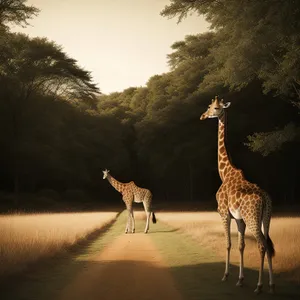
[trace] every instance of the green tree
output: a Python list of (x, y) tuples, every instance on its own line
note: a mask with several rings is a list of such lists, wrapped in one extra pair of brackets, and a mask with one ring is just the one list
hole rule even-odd
[(0, 0), (0, 30), (7, 29), (7, 25), (10, 24), (14, 24), (23, 26), (28, 25), (28, 21), (27, 20), (32, 18), (32, 17), (37, 15), (39, 11), (40, 10), (35, 7), (26, 5), (27, 0)]
[(258, 1), (236, 0), (232, 1), (220, 0), (207, 1), (199, 0), (171, 0), (169, 5), (160, 13), (164, 16), (173, 17), (177, 16), (179, 22), (191, 12), (196, 12), (205, 16), (211, 27), (216, 33), (220, 42), (212, 51), (218, 67), (209, 73), (204, 83), (217, 78), (230, 87), (236, 89), (242, 88), (257, 77), (262, 81), (265, 93), (272, 90), (280, 94), (287, 94), (291, 97), (299, 99), (300, 77), (299, 69), (300, 61), (299, 47), (300, 43), (300, 9), (297, 1), (291, 0), (287, 1), (277, 0)]
[(267, 156), (271, 153), (280, 150), (284, 143), (294, 141), (297, 136), (300, 136), (300, 128), (295, 126), (292, 122), (288, 124), (282, 129), (276, 130), (269, 132), (258, 132), (251, 135), (247, 137), (249, 141), (246, 144), (252, 151), (261, 153), (263, 156)]
[[(210, 1), (196, 0), (192, 1), (186, 0), (171, 0), (161, 13), (165, 17), (178, 17), (178, 23), (192, 11), (205, 16), (215, 34), (215, 44), (208, 50), (211, 59), (207, 67), (208, 71), (200, 85), (201, 89), (213, 88), (221, 84), (233, 90), (241, 90), (254, 81), (259, 80), (265, 93), (272, 91), (274, 95), (278, 95), (289, 98), (289, 100), (299, 106), (300, 94), (300, 9), (297, 1), (292, 0), (286, 1), (277, 0), (257, 1), (243, 1), (235, 0), (231, 1), (219, 0)], [(268, 144), (272, 138), (274, 145), (270, 151), (280, 148), (284, 141), (289, 141), (295, 136), (291, 126), (287, 126), (282, 130), (268, 134), (257, 134), (249, 138), (249, 145), (251, 149), (263, 149), (263, 147), (256, 147), (253, 143), (265, 144), (265, 148), (268, 148)], [(277, 135), (282, 136), (282, 132), (287, 138), (281, 139), (273, 138)], [(179, 43), (178, 47), (183, 47), (184, 43)], [(177, 61), (173, 59), (173, 63)]]

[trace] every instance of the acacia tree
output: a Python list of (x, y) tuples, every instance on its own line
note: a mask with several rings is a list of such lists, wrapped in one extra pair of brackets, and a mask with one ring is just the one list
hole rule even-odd
[(25, 113), (30, 97), (40, 95), (68, 101), (89, 101), (95, 99), (95, 94), (99, 92), (97, 86), (92, 83), (92, 79), (90, 73), (77, 65), (76, 61), (65, 54), (60, 47), (44, 38), (35, 38), (31, 39), (27, 36), (23, 34), (4, 33), (0, 38), (0, 53), (2, 54), (0, 58), (0, 85), (1, 89), (0, 100), (3, 102), (10, 117), (11, 139), (14, 167), (14, 183), (16, 195), (18, 193), (19, 187), (19, 172), (21, 163), (22, 141), (26, 140), (26, 134), (24, 133)]
[(14, 23), (12, 24), (14, 24), (23, 26), (28, 25), (28, 19), (31, 19), (32, 17), (37, 15), (39, 11), (40, 10), (35, 7), (26, 5), (27, 0), (0, 0), (0, 30), (3, 29), (1, 30), (7, 29), (8, 24)]
[(83, 98), (98, 92), (98, 88), (92, 82), (92, 78), (89, 72), (84, 70), (78, 66), (76, 61), (63, 52), (61, 47), (49, 41), (45, 38), (35, 38), (31, 39), (27, 36), (23, 34), (16, 34), (8, 33), (0, 38), (0, 50), (2, 54), (1, 61), (1, 74), (9, 81), (13, 84), (20, 84), (19, 97), (24, 99), (30, 96), (30, 92), (37, 91), (41, 93), (58, 97), (62, 97), (66, 99)]

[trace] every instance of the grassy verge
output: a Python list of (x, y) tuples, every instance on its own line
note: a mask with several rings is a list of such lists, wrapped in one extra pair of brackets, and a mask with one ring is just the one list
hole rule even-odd
[[(163, 222), (160, 217), (160, 213), (157, 213), (158, 223), (150, 225), (149, 235), (153, 240), (165, 260), (170, 271), (173, 276), (178, 289), (182, 294), (184, 299), (205, 299), (209, 300), (224, 299), (233, 300), (242, 298), (246, 300), (256, 298), (253, 292), (257, 282), (258, 274), (257, 270), (245, 268), (245, 284), (242, 289), (235, 286), (238, 275), (238, 269), (235, 265), (231, 267), (231, 275), (227, 282), (220, 282), (224, 271), (224, 259), (208, 245), (203, 246), (199, 241), (188, 234), (182, 229), (176, 228)], [(20, 277), (11, 278), (0, 288), (2, 300), (15, 299), (13, 300), (58, 299), (61, 292), (80, 272), (89, 267), (89, 258), (100, 251), (124, 231), (127, 215), (125, 210), (115, 221), (109, 224), (89, 240), (82, 242), (67, 253), (41, 262)], [(273, 295), (267, 294), (267, 286), (268, 278), (266, 273), (264, 279), (265, 285), (263, 299), (299, 299), (300, 293), (298, 286), (288, 281), (286, 272), (275, 275), (277, 293)], [(136, 213), (136, 232), (143, 232), (145, 224), (144, 213)], [(208, 231), (208, 227), (203, 230)]]
[(88, 262), (84, 261), (90, 256), (102, 250), (104, 246), (108, 244), (118, 235), (123, 231), (127, 214), (122, 212), (117, 219), (109, 223), (103, 228), (91, 236), (90, 238), (75, 245), (68, 251), (64, 253), (42, 261), (33, 266), (26, 272), (18, 276), (11, 276), (2, 282), (2, 287), (0, 284), (1, 296), (1, 300), (6, 300), (10, 299), (19, 300), (42, 300), (58, 299), (59, 295), (62, 290), (74, 277), (78, 273), (85, 268)]
[(48, 213), (40, 214), (25, 214), (20, 215), (16, 214), (10, 215), (0, 216), (0, 278), (12, 274), (22, 271), (29, 265), (43, 258), (51, 256), (66, 249), (82, 240), (85, 240), (91, 232), (100, 229), (116, 217), (117, 212), (91, 212), (89, 213), (60, 213), (52, 214)]
[[(202, 247), (210, 251), (212, 250), (217, 255), (223, 259), (225, 255), (225, 246), (224, 230), (217, 212), (191, 212), (175, 213), (160, 213), (159, 216), (162, 221), (188, 235)], [(278, 217), (274, 216), (271, 222), (270, 235), (274, 243), (276, 254), (273, 261), (274, 272), (279, 275), (284, 274), (285, 278), (295, 282), (296, 284), (300, 285), (300, 255), (298, 242), (300, 238), (300, 217)], [(257, 243), (250, 232), (247, 229), (245, 239), (246, 243), (245, 254), (245, 266), (250, 268), (257, 269), (259, 264), (260, 257), (257, 247)], [(231, 229), (232, 244), (231, 255), (231, 262), (237, 266), (239, 263), (239, 256), (237, 236), (237, 228), (236, 223), (233, 219)]]
[[(241, 299), (251, 299), (255, 296), (253, 292), (256, 286), (258, 275), (258, 270), (245, 268), (245, 283), (243, 289), (235, 286), (238, 277), (238, 269), (235, 265), (231, 267), (231, 275), (227, 282), (220, 282), (225, 268), (224, 258), (220, 256), (207, 245), (204, 247), (196, 240), (181, 230), (168, 225), (162, 222), (159, 218), (159, 214), (157, 214), (158, 222), (152, 229), (150, 233), (153, 239), (168, 265), (180, 291), (184, 295), (184, 299)], [(298, 286), (286, 280), (285, 274), (280, 274), (275, 276), (277, 291), (275, 295), (270, 295), (267, 293), (268, 287), (268, 277), (266, 272), (263, 280), (265, 284), (263, 298), (266, 299), (298, 299), (300, 292)]]

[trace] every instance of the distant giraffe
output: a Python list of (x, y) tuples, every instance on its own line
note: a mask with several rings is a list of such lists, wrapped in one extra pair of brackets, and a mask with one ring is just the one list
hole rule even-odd
[[(226, 281), (229, 274), (229, 264), (231, 244), (230, 229), (231, 219), (235, 218), (238, 228), (238, 241), (240, 253), (240, 260), (239, 279), (236, 286), (242, 286), (244, 277), (243, 269), (244, 265), (243, 255), (245, 246), (244, 237), (246, 226), (248, 226), (251, 233), (253, 234), (257, 241), (261, 259), (258, 282), (255, 292), (260, 293), (263, 285), (262, 280), (265, 252), (267, 252), (267, 256), (269, 269), (269, 280), (270, 292), (274, 292), (275, 285), (273, 281), (272, 258), (275, 254), (274, 246), (269, 236), (269, 231), (271, 216), (272, 205), (271, 200), (267, 193), (255, 184), (251, 183), (245, 179), (242, 171), (235, 168), (231, 163), (228, 156), (225, 143), (226, 134), (226, 108), (230, 107), (230, 102), (224, 104), (223, 99), (220, 102), (216, 96), (209, 105), (206, 112), (201, 115), (200, 120), (211, 118), (218, 118), (218, 167), (219, 173), (222, 183), (216, 195), (218, 206), (218, 211), (221, 217), (225, 231), (225, 235), (227, 243), (227, 251), (225, 273), (222, 280)], [(264, 235), (262, 232), (262, 223), (264, 228)]]
[(132, 233), (136, 232), (135, 231), (135, 222), (133, 212), (133, 202), (139, 203), (143, 203), (147, 218), (146, 222), (145, 233), (147, 233), (149, 229), (149, 223), (151, 212), (152, 214), (152, 219), (153, 223), (156, 223), (156, 218), (154, 212), (151, 211), (152, 193), (148, 189), (137, 187), (133, 181), (126, 183), (122, 183), (118, 181), (109, 174), (109, 170), (105, 170), (101, 172), (103, 172), (103, 179), (107, 179), (112, 186), (119, 192), (122, 194), (128, 213), (127, 224), (126, 223), (125, 233), (128, 233), (129, 229), (129, 224), (132, 223)]

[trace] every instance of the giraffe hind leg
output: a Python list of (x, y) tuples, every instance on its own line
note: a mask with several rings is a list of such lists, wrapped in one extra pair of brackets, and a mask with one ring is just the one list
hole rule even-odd
[(132, 220), (132, 208), (127, 208), (128, 215), (127, 217), (127, 221), (125, 229), (125, 234), (127, 234), (130, 230), (130, 228), (133, 228), (134, 230), (134, 225), (131, 223), (133, 223)]
[(264, 236), (266, 240), (266, 248), (267, 256), (269, 271), (269, 289), (270, 293), (274, 293), (275, 291), (275, 286), (273, 278), (272, 258), (275, 254), (275, 251), (273, 243), (269, 235), (269, 231), (271, 216), (271, 208), (267, 206), (264, 211), (263, 216), (263, 222)]
[(148, 233), (151, 213), (150, 209), (150, 205), (149, 202), (147, 202), (143, 201), (143, 204), (146, 215), (146, 223), (144, 233)]
[(262, 278), (263, 280), (264, 262), (265, 254), (267, 245), (266, 240), (261, 230), (261, 225), (260, 218), (256, 218), (255, 220), (245, 220), (247, 225), (248, 226), (250, 231), (256, 239), (260, 255), (261, 261), (260, 259), (259, 275), (258, 280), (257, 287), (254, 292), (258, 294), (262, 292), (263, 283)]
[(125, 234), (127, 234), (129, 229), (129, 215), (128, 215), (125, 229)]
[(146, 218), (147, 216), (145, 230), (145, 231), (143, 232), (148, 233), (149, 227), (149, 222), (151, 214), (151, 212), (146, 211)]
[(130, 217), (131, 215), (131, 222), (132, 226), (131, 231), (133, 233), (135, 233), (135, 221), (134, 217), (133, 208), (131, 208)]

